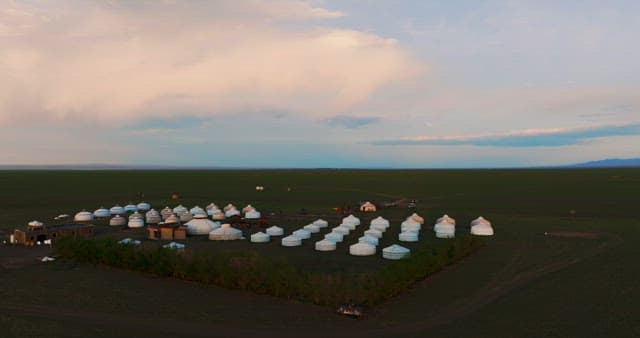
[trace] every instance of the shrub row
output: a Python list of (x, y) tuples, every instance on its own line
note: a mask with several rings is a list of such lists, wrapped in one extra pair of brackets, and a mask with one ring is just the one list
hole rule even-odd
[(233, 289), (240, 289), (273, 296), (310, 302), (321, 305), (335, 305), (343, 303), (353, 303), (371, 306), (390, 298), (406, 290), (417, 282), (470, 254), (484, 244), (476, 237), (465, 235), (448, 241), (443, 245), (433, 246), (433, 242), (425, 242), (422, 247), (415, 251), (409, 259), (389, 263), (379, 271), (367, 273), (325, 273), (300, 271), (285, 260), (268, 259), (255, 251), (236, 253), (224, 253), (196, 252), (188, 254), (180, 254), (174, 250), (162, 248), (150, 249), (120, 244), (112, 239), (87, 239), (67, 237), (59, 240), (56, 244), (57, 253), (66, 258), (85, 263), (100, 264), (163, 276), (195, 281)]

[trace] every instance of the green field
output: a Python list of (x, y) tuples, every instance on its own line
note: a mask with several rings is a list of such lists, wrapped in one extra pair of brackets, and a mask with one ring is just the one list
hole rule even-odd
[[(353, 320), (336, 315), (331, 308), (109, 268), (68, 262), (38, 263), (36, 258), (48, 253), (46, 248), (17, 248), (0, 245), (1, 279), (0, 336), (190, 336), (356, 335), (405, 337), (422, 336), (532, 336), (640, 336), (640, 270), (636, 261), (640, 254), (640, 218), (635, 214), (640, 200), (640, 169), (609, 169), (605, 170), (411, 170), (404, 171), (310, 170), (180, 171), (0, 171), (1, 234), (5, 239), (15, 227), (23, 227), (31, 218), (46, 222), (56, 215), (139, 201), (140, 192), (156, 209), (177, 204), (169, 198), (174, 191), (181, 196), (177, 202), (189, 207), (214, 202), (221, 206), (230, 202), (240, 207), (250, 203), (263, 212), (281, 212), (291, 216), (303, 208), (312, 214), (330, 215), (332, 208), (364, 200), (387, 201), (403, 198), (419, 199), (417, 212), (426, 218), (426, 229), (445, 212), (458, 220), (458, 231), (467, 232), (469, 220), (481, 215), (493, 221), (496, 233), (479, 252), (417, 284), (414, 288), (370, 310), (363, 320)], [(261, 248), (268, 255), (287, 258), (301, 268), (372, 270), (391, 263), (378, 257), (348, 257), (348, 245), (356, 236), (326, 255), (312, 251), (313, 239), (300, 248), (283, 248), (272, 242)], [(197, 240), (187, 241), (187, 245), (218, 250), (243, 250), (256, 247), (244, 242), (222, 243)], [(395, 233), (386, 234), (382, 247), (392, 243), (401, 219), (411, 213), (406, 209), (387, 209), (363, 219), (381, 215), (394, 221)], [(596, 238), (544, 236), (544, 232), (593, 232)], [(317, 217), (310, 216), (281, 224), (289, 229), (306, 224)], [(429, 233), (420, 240), (438, 246), (438, 241)], [(138, 233), (119, 232), (115, 236), (142, 236)], [(256, 185), (266, 186), (263, 192), (254, 191)], [(335, 227), (336, 214), (329, 225)]]

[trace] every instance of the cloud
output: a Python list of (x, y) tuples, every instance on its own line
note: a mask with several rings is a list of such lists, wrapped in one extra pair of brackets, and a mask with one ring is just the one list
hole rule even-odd
[(552, 147), (572, 145), (578, 144), (588, 139), (616, 136), (623, 136), (640, 135), (640, 123), (631, 123), (633, 124), (615, 125), (606, 125), (572, 128), (527, 129), (508, 132), (478, 135), (440, 136), (425, 136), (392, 140), (382, 140), (371, 142), (376, 145), (398, 146), (399, 145), (427, 145), (450, 146), (470, 145), (475, 146), (508, 147)]
[(343, 115), (338, 115), (331, 118), (324, 120), (327, 124), (334, 127), (338, 126), (350, 129), (355, 129), (380, 122), (380, 118), (376, 117), (354, 117)]
[(52, 3), (29, 3), (9, 2), (0, 14), (0, 42), (0, 124), (30, 124), (36, 122), (108, 123), (119, 125), (154, 117), (204, 116), (262, 111), (288, 111), (313, 116), (330, 116), (363, 103), (379, 88), (415, 77), (424, 67), (394, 40), (366, 32), (330, 26), (330, 20), (346, 14), (316, 6), (307, 1), (232, 1), (198, 2), (147, 1), (137, 2), (89, 2), (68, 0)]

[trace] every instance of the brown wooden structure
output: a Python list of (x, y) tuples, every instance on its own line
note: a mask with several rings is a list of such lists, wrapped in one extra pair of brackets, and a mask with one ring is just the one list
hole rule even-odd
[(23, 245), (32, 246), (39, 242), (43, 242), (50, 239), (53, 244), (58, 238), (69, 236), (86, 238), (94, 235), (94, 225), (86, 223), (63, 223), (65, 224), (60, 224), (45, 226), (44, 225), (35, 227), (29, 226), (26, 230), (16, 229), (14, 230), (13, 237), (14, 243)]
[(151, 225), (147, 226), (148, 236), (149, 239), (158, 240), (182, 240), (186, 239), (186, 233), (187, 227), (183, 226), (178, 223), (160, 223), (156, 225)]

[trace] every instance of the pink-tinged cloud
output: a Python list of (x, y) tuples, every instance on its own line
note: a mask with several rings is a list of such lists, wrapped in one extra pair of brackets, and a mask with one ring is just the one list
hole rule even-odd
[(373, 141), (374, 145), (427, 145), (450, 146), (470, 145), (475, 146), (510, 147), (548, 147), (574, 145), (582, 142), (588, 139), (618, 136), (635, 136), (640, 135), (640, 121), (635, 123), (595, 125), (578, 127), (560, 128), (528, 129), (518, 130), (499, 133), (492, 133), (468, 135), (426, 136), (411, 137), (389, 140), (383, 140)]
[[(305, 1), (256, 1), (217, 2), (97, 2), (65, 1), (32, 5), (10, 2), (0, 14), (0, 35), (0, 124), (20, 124), (38, 122), (98, 122), (120, 124), (151, 117), (204, 116), (225, 113), (282, 110), (323, 117), (335, 115), (365, 102), (379, 87), (417, 77), (424, 67), (394, 41), (371, 33), (330, 27), (327, 20), (345, 14), (315, 6)], [(285, 23), (297, 21), (297, 29), (286, 28)]]

